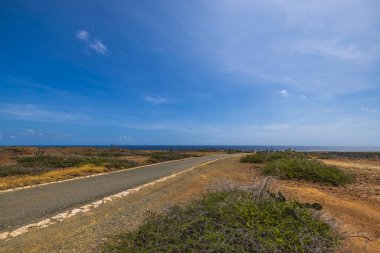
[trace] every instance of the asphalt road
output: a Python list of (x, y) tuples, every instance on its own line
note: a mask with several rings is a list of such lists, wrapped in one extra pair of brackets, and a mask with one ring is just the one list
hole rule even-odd
[(13, 230), (27, 224), (34, 223), (53, 216), (64, 211), (81, 206), (128, 189), (133, 188), (192, 167), (213, 160), (230, 156), (226, 154), (198, 157), (161, 164), (152, 165), (131, 170), (124, 171), (92, 177), (63, 182), (61, 183), (44, 185), (32, 188), (10, 192), (0, 193), (0, 232)]

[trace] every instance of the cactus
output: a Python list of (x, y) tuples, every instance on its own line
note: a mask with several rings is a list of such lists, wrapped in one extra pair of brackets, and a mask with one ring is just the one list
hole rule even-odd
[(46, 151), (42, 149), (37, 149), (34, 153), (33, 151), (33, 155), (36, 156), (41, 156), (45, 155)]

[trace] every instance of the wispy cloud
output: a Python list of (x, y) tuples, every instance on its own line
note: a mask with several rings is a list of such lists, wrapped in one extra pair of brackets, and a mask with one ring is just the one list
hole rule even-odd
[(374, 113), (378, 112), (377, 111), (377, 109), (376, 108), (362, 107), (361, 110), (365, 112)]
[(105, 55), (107, 52), (107, 48), (102, 42), (98, 40), (94, 40), (94, 41), (90, 43), (89, 47), (98, 53), (101, 54)]
[(0, 104), (0, 113), (17, 119), (31, 121), (54, 122), (64, 122), (77, 123), (84, 122), (90, 118), (86, 115), (74, 114), (61, 111), (48, 109), (33, 105), (29, 104)]
[(311, 54), (329, 57), (341, 60), (346, 60), (355, 61), (364, 60), (365, 56), (359, 49), (356, 45), (352, 44), (344, 44), (335, 39), (330, 40), (303, 40), (298, 42), (294, 44), (294, 48), (296, 52), (306, 54)]
[(90, 39), (90, 35), (89, 32), (88, 32), (84, 30), (79, 30), (76, 34), (77, 38), (81, 39), (79, 40), (88, 41)]
[(284, 89), (277, 92), (279, 93), (279, 94), (285, 97), (290, 97), (293, 95), (291, 94), (286, 90)]
[(27, 129), (25, 130), (19, 131), (3, 132), (5, 133), (0, 132), (2, 138), (0, 138), (1, 139), (10, 139), (27, 140), (34, 139), (32, 140), (39, 139), (49, 139), (47, 140), (54, 139), (61, 139), (68, 138), (73, 136), (74, 135), (65, 133), (57, 132), (51, 132), (53, 131), (45, 132), (33, 129)]
[(153, 104), (157, 105), (162, 104), (170, 102), (165, 98), (158, 96), (151, 96), (147, 95), (143, 97), (144, 100), (152, 104)]
[(106, 45), (102, 43), (99, 39), (95, 38), (93, 39), (92, 40), (91, 35), (88, 31), (84, 30), (79, 30), (76, 34), (77, 38), (81, 40), (82, 41), (84, 41), (89, 48), (99, 54), (106, 55), (108, 50)]
[(275, 84), (282, 83), (300, 92), (318, 93), (324, 96), (327, 90), (330, 95), (337, 95), (372, 88), (378, 84), (368, 78), (368, 66), (379, 59), (379, 33), (375, 32), (378, 21), (378, 16), (373, 7), (372, 1), (354, 0), (340, 0), (328, 1), (312, 0), (308, 1), (290, 0), (276, 0), (234, 1), (220, 0), (217, 5), (212, 1), (203, 4), (209, 8), (203, 13), (197, 13), (196, 21), (179, 18), (194, 43), (194, 52), (219, 72), (226, 72), (242, 83), (260, 84), (265, 82)]

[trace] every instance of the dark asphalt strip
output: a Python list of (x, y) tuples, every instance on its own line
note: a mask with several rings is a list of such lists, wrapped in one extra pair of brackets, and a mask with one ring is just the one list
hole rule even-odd
[(64, 211), (87, 204), (100, 199), (161, 178), (207, 162), (221, 158), (227, 157), (230, 155), (213, 155), (211, 156), (198, 157), (161, 164), (152, 165), (150, 166), (92, 177), (68, 181), (60, 183), (43, 185), (37, 187), (10, 192), (0, 193), (0, 232), (13, 230), (27, 224), (34, 223), (53, 216)]

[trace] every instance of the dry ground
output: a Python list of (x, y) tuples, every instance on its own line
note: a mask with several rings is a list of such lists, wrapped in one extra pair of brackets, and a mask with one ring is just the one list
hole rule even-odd
[[(53, 225), (44, 229), (35, 230), (5, 242), (0, 242), (0, 252), (99, 252), (102, 242), (108, 240), (109, 236), (137, 228), (148, 212), (162, 212), (172, 205), (178, 203), (185, 203), (198, 197), (202, 194), (213, 189), (222, 187), (226, 184), (251, 185), (262, 178), (257, 168), (250, 164), (243, 164), (239, 162), (239, 158), (230, 158), (202, 166), (161, 183), (143, 189), (124, 198), (106, 204), (98, 208), (66, 220), (61, 223)], [(365, 198), (360, 197), (366, 190), (361, 185), (368, 185), (368, 189), (377, 189), (379, 176), (379, 171), (369, 167), (361, 167), (360, 162), (355, 164), (350, 168), (344, 168), (358, 173), (358, 181), (353, 185), (346, 187), (327, 187), (302, 182), (278, 181), (274, 184), (289, 197), (309, 202), (319, 202), (324, 204), (324, 212), (338, 224), (341, 231), (345, 230), (348, 236), (365, 236), (372, 240), (370, 241), (362, 237), (349, 237), (344, 240), (340, 252), (380, 252), (380, 241), (373, 238), (380, 233), (380, 204), (378, 198), (378, 193), (371, 191), (365, 193)], [(360, 189), (357, 193), (351, 191), (356, 188)]]

